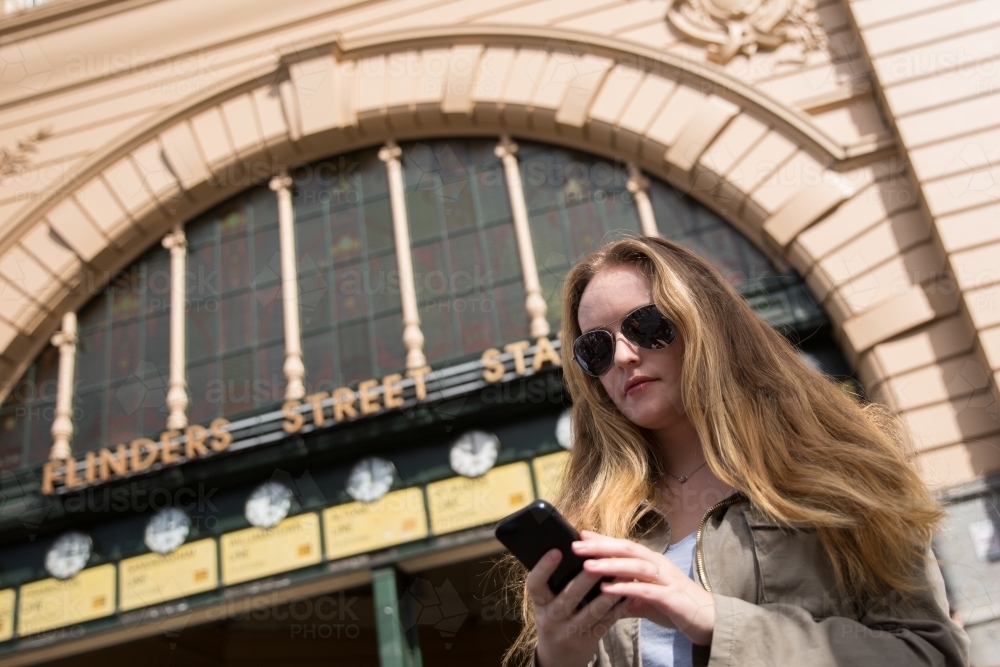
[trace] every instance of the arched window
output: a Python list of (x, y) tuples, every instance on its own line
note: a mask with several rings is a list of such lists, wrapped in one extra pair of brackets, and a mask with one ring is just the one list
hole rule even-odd
[[(399, 146), (400, 183), (375, 146), (297, 167), (290, 173), (299, 331), (307, 394), (406, 371), (400, 266), (411, 265), (425, 359), (433, 368), (478, 359), (484, 350), (530, 337), (525, 288), (534, 277), (521, 258), (533, 255), (552, 336), (560, 328), (562, 280), (572, 264), (607, 240), (640, 233), (651, 221), (641, 221), (631, 170), (622, 162), (533, 142), (520, 142), (516, 153), (497, 151), (497, 138), (407, 141)], [(258, 184), (187, 223), (184, 316), (189, 423), (206, 424), (219, 416), (234, 420), (279, 409), (287, 396), (286, 362), (297, 353), (287, 340), (282, 257), (278, 197), (268, 184)], [(73, 451), (78, 453), (142, 437), (157, 437), (168, 417), (171, 297), (171, 254), (157, 243), (79, 310), (73, 398)], [(812, 331), (826, 319), (796, 274), (778, 272), (758, 249), (719, 216), (665, 183), (651, 178), (646, 191), (659, 233), (691, 248), (714, 263), (772, 326), (791, 331)], [(43, 462), (51, 447), (59, 352), (48, 345), (0, 405), (0, 464), (9, 471)], [(526, 207), (527, 233), (519, 236), (514, 214), (521, 197)], [(393, 192), (401, 192), (406, 221), (393, 219)], [(507, 176), (519, 172), (521, 191), (512, 191)], [(397, 239), (409, 236), (409, 247), (397, 247)]]

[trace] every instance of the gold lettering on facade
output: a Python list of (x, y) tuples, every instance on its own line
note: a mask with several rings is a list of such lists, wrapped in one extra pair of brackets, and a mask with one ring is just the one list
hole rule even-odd
[(209, 429), (199, 425), (190, 425), (182, 432), (186, 440), (182, 451), (181, 442), (182, 431), (166, 430), (160, 434), (158, 441), (147, 438), (136, 438), (128, 444), (121, 444), (86, 453), (83, 463), (83, 475), (77, 470), (78, 462), (73, 458), (47, 461), (43, 467), (42, 478), (42, 494), (51, 495), (59, 488), (74, 489), (97, 483), (103, 483), (132, 474), (146, 471), (158, 461), (165, 465), (171, 465), (225, 451), (234, 439), (225, 427), (230, 423), (222, 417), (211, 422)]

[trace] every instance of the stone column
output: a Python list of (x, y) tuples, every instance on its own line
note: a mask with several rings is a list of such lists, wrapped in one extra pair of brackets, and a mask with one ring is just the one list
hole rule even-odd
[(635, 163), (629, 163), (630, 176), (626, 185), (629, 192), (634, 195), (643, 234), (649, 236), (660, 236), (651, 203), (648, 194), (649, 182)]
[(283, 369), (287, 384), (285, 394), (286, 400), (300, 399), (305, 396), (304, 378), (305, 372), (302, 354), (299, 313), (298, 284), (291, 187), (292, 179), (283, 172), (270, 180), (270, 187), (278, 196), (279, 237), (285, 341), (285, 360)]
[(187, 426), (186, 410), (189, 403), (186, 380), (186, 266), (187, 248), (186, 237), (182, 224), (177, 224), (171, 233), (167, 234), (162, 241), (163, 247), (169, 250), (171, 259), (170, 341), (170, 357), (168, 391), (166, 400), (169, 411), (166, 424), (168, 430), (180, 430)]
[(53, 444), (50, 451), (50, 459), (67, 460), (71, 455), (70, 440), (73, 434), (72, 415), (72, 403), (75, 368), (76, 347), (78, 342), (76, 313), (70, 312), (63, 315), (62, 330), (51, 337), (51, 343), (59, 349), (59, 364), (57, 384), (57, 393), (54, 420), (51, 429)]
[(403, 341), (406, 351), (406, 368), (417, 369), (426, 365), (426, 359), (423, 351), (424, 337), (421, 330), (417, 304), (405, 199), (405, 191), (401, 163), (401, 150), (394, 141), (390, 141), (379, 150), (378, 157), (386, 164), (398, 268), (400, 279), (400, 287), (404, 330)]
[(540, 337), (549, 335), (550, 329), (546, 316), (547, 305), (541, 294), (540, 282), (533, 248), (518, 161), (516, 157), (517, 145), (509, 136), (504, 134), (495, 148), (495, 153), (503, 162), (522, 271), (526, 298), (525, 304), (530, 320), (531, 337)]

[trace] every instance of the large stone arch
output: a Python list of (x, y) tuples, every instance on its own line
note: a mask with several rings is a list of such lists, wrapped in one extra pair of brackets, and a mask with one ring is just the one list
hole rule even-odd
[[(791, 265), (804, 275), (841, 334), (844, 353), (859, 369), (863, 383), (899, 411), (911, 407), (892, 382), (907, 373), (907, 364), (891, 363), (875, 347), (915, 331), (911, 352), (933, 368), (968, 351), (941, 348), (929, 327), (946, 326), (971, 341), (972, 330), (956, 317), (960, 295), (938, 287), (945, 256), (929, 238), (929, 225), (906, 179), (878, 149), (864, 155), (852, 154), (805, 119), (750, 87), (707, 67), (615, 40), (532, 29), (431, 29), (346, 43), (335, 36), (249, 64), (245, 72), (216, 89), (159, 113), (128, 135), (94, 153), (50, 193), (10, 223), (0, 245), (0, 270), (9, 296), (0, 307), (0, 372), (17, 378), (53, 332), (62, 313), (80, 307), (100, 285), (170, 229), (283, 167), (391, 139), (508, 133), (606, 155), (625, 155), (651, 174), (666, 179), (723, 215), (781, 266)], [(850, 251), (870, 272), (822, 257), (848, 227), (863, 228), (885, 218), (880, 237)], [(941, 448), (985, 433), (984, 416), (969, 411), (961, 421), (953, 409), (954, 429), (935, 437), (930, 446)], [(946, 385), (930, 403), (932, 407), (953, 401)], [(989, 377), (972, 388), (972, 397), (989, 393)], [(997, 467), (991, 449), (980, 454), (983, 466)]]

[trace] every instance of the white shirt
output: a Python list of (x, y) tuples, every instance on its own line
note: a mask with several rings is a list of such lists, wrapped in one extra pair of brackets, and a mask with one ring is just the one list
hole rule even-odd
[[(683, 632), (672, 628), (667, 628), (642, 617), (640, 621), (639, 647), (642, 667), (692, 667), (692, 643)], [(693, 564), (696, 541), (696, 533), (692, 533), (675, 544), (668, 546), (663, 554), (680, 569), (693, 579)]]

